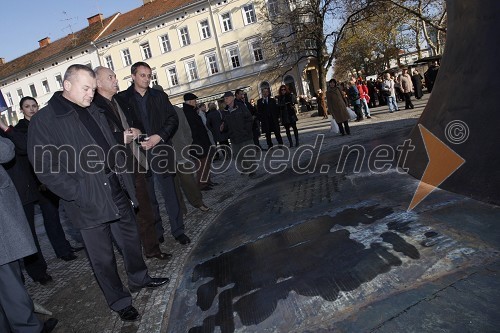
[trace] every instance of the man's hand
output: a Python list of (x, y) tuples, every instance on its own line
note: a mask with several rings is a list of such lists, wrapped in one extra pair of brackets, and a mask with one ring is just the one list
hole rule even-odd
[(141, 147), (146, 150), (148, 150), (154, 147), (155, 146), (162, 140), (160, 136), (155, 134), (154, 134), (145, 139), (146, 140), (141, 142)]
[(221, 123), (220, 128), (220, 132), (223, 132), (224, 130), (224, 123)]
[(133, 128), (129, 128), (123, 132), (124, 134), (124, 140), (125, 144), (129, 144), (130, 143), (134, 140), (142, 133), (139, 129)]

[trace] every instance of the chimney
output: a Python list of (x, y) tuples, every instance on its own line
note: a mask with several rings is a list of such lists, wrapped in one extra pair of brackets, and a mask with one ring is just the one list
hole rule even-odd
[(4, 65), (6, 63), (5, 58), (0, 58), (0, 65)]
[(99, 13), (100, 14), (97, 14), (88, 18), (87, 18), (89, 26), (93, 24), (98, 22), (102, 22), (103, 18), (103, 14)]
[(50, 44), (51, 42), (50, 38), (48, 37), (46, 37), (38, 41), (39, 43), (39, 47), (42, 48)]
[(143, 3), (144, 5), (152, 2), (156, 0), (143, 0)]

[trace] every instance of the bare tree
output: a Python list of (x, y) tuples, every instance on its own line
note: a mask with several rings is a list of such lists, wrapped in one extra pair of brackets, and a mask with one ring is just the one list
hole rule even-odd
[(420, 26), (423, 34), (427, 43), (432, 50), (434, 54), (442, 54), (443, 48), (446, 36), (447, 13), (445, 0), (376, 0), (388, 3), (398, 9), (406, 12), (419, 21), (419, 24), (414, 27)]
[(366, 18), (365, 14), (375, 1), (371, 0), (364, 0), (353, 2), (345, 0), (268, 0), (261, 12), (265, 13), (265, 20), (271, 24), (272, 28), (271, 34), (263, 39), (267, 52), (274, 52), (275, 68), (281, 68), (281, 75), (285, 75), (294, 65), (302, 63), (304, 68), (308, 64), (313, 64), (317, 68), (320, 88), (326, 90), (326, 75), (333, 62), (339, 41), (342, 39), (349, 24), (356, 23)]

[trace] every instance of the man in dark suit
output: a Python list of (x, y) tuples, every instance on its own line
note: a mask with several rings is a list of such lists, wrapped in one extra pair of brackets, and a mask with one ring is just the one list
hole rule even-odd
[[(141, 247), (133, 207), (138, 206), (132, 177), (126, 168), (126, 162), (122, 154), (123, 146), (118, 145), (110, 129), (102, 110), (92, 103), (96, 87), (95, 73), (87, 66), (79, 64), (69, 66), (64, 76), (63, 91), (55, 93), (46, 106), (32, 118), (28, 135), (28, 156), (39, 179), (55, 194), (60, 197), (69, 218), (81, 232), (89, 260), (99, 285), (110, 308), (118, 313), (123, 321), (134, 321), (139, 319), (139, 314), (132, 304), (132, 293), (145, 287), (152, 288), (160, 286), (168, 282), (169, 278), (151, 278), (141, 253)], [(127, 276), (129, 291), (124, 287), (119, 275), (113, 247), (113, 240), (121, 251)], [(66, 158), (59, 155), (62, 151)]]
[(279, 145), (283, 145), (283, 141), (280, 134), (279, 115), (279, 109), (275, 99), (270, 97), (270, 93), (269, 88), (263, 88), (262, 93), (263, 97), (257, 101), (257, 117), (261, 123), (262, 129), (265, 134), (268, 147), (270, 149), (273, 145), (271, 138), (271, 132), (274, 133)]
[(118, 81), (114, 72), (110, 69), (105, 67), (100, 66), (94, 69), (97, 80), (97, 90), (93, 100), (96, 105), (103, 110), (111, 130), (118, 143), (126, 147), (127, 157), (128, 161), (133, 169), (137, 199), (140, 205), (136, 210), (136, 215), (140, 237), (145, 256), (148, 258), (155, 258), (161, 260), (167, 260), (171, 258), (171, 254), (165, 253), (161, 251), (155, 228), (155, 218), (148, 192), (145, 178), (148, 168), (145, 155), (135, 140), (143, 133), (132, 125), (138, 122), (133, 112), (130, 112), (131, 107), (122, 99), (118, 98), (116, 95), (118, 91)]
[[(137, 62), (131, 66), (131, 75), (134, 83), (126, 90), (121, 92), (117, 95), (126, 100), (132, 107), (139, 121), (136, 127), (146, 136), (140, 145), (146, 153), (146, 157), (152, 172), (153, 177), (146, 177), (149, 195), (152, 201), (154, 211), (158, 211), (155, 190), (156, 185), (163, 197), (170, 224), (172, 236), (181, 244), (185, 245), (191, 242), (190, 238), (185, 234), (183, 215), (175, 188), (174, 178), (176, 171), (175, 153), (171, 140), (178, 128), (178, 117), (166, 93), (149, 87), (152, 75), (151, 67), (146, 62)], [(156, 229), (161, 243), (164, 231), (161, 223), (157, 223)]]

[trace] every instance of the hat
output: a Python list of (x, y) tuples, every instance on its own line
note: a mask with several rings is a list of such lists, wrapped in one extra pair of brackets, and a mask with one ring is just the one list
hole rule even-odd
[(228, 97), (234, 97), (234, 96), (233, 92), (229, 91), (228, 91), (224, 93), (223, 98)]
[(198, 98), (195, 94), (191, 93), (187, 93), (185, 94), (184, 95), (184, 101), (195, 100)]

